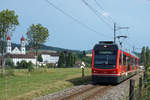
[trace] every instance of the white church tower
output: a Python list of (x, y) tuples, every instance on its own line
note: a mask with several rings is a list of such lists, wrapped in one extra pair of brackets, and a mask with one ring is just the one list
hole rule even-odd
[(11, 53), (11, 48), (12, 50), (11, 45), (11, 39), (9, 35), (7, 38), (7, 43), (6, 52), (7, 54)]
[(26, 53), (25, 46), (25, 40), (23, 36), (22, 35), (21, 42), (21, 54), (25, 54)]

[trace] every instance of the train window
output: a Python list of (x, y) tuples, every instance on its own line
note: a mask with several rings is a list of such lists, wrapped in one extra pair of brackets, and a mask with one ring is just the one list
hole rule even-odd
[(137, 65), (137, 60), (135, 58), (135, 65)]
[(103, 51), (105, 50), (101, 51), (97, 50), (98, 51), (95, 51), (94, 61), (94, 65), (97, 65), (95, 66), (100, 65), (115, 65), (116, 64), (117, 52), (115, 51)]
[(133, 70), (135, 66), (134, 58), (131, 58), (131, 62), (132, 68)]
[(95, 54), (98, 55), (114, 55), (115, 53), (115, 51), (95, 51)]
[(122, 59), (121, 61), (122, 57), (122, 53), (120, 53), (119, 60), (119, 65), (122, 65)]
[(126, 65), (126, 56), (127, 55), (123, 54), (123, 65)]
[(133, 65), (133, 58), (131, 58), (131, 65)]
[(136, 64), (137, 66), (138, 64), (138, 59)]
[(127, 71), (131, 70), (130, 69), (130, 57), (128, 57), (127, 62)]

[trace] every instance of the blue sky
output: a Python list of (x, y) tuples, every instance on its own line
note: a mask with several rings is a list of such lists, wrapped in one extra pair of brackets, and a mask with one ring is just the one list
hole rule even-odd
[[(113, 30), (90, 10), (82, 1), (83, 0), (48, 0), (81, 22), (87, 25), (91, 28), (98, 32), (96, 33), (86, 28), (79, 24), (75, 21), (66, 16), (51, 6), (44, 0), (1, 0), (0, 3), (0, 11), (4, 10), (5, 9), (15, 10), (16, 14), (20, 17), (19, 18), (20, 25), (16, 27), (16, 31), (13, 34), (12, 41), (19, 44), (21, 36), (25, 34), (30, 25), (35, 24), (41, 23), (43, 26), (47, 27), (50, 33), (50, 35), (45, 44), (51, 46), (60, 47), (69, 49), (84, 50), (92, 49), (94, 45), (95, 44), (99, 41), (109, 40), (113, 40)], [(136, 48), (140, 48), (143, 46), (149, 46), (150, 42), (150, 1), (146, 0), (96, 0), (104, 9), (105, 11), (99, 8), (99, 7), (95, 2), (95, 0), (85, 0), (96, 10), (97, 10), (99, 15), (113, 28), (113, 22), (111, 21), (109, 16), (110, 16), (114, 19), (118, 26), (127, 26), (131, 28), (128, 30), (122, 30), (118, 31), (117, 35), (128, 35), (128, 39), (124, 40), (124, 48), (129, 48), (131, 49), (134, 45)]]

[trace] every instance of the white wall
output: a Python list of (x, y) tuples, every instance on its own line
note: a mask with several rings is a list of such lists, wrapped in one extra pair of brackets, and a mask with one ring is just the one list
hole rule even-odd
[(59, 56), (52, 56), (44, 54), (41, 55), (43, 59), (43, 63), (57, 63), (59, 59)]
[(17, 62), (21, 62), (23, 60), (27, 61), (25, 62), (30, 62), (30, 61), (34, 64), (36, 64), (36, 59), (26, 58), (12, 58), (12, 60), (14, 63), (15, 66), (17, 63)]

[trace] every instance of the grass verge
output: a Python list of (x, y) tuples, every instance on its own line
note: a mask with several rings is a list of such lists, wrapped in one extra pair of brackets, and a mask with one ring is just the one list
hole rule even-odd
[(64, 89), (69, 88), (76, 85), (85, 84), (89, 82), (90, 82), (91, 78), (90, 79), (91, 72), (90, 68), (85, 69), (85, 77), (83, 81), (81, 78), (81, 69), (77, 68), (57, 68), (55, 69), (36, 69), (36, 71), (30, 73), (26, 70), (15, 70), (14, 72), (14, 76), (12, 76), (0, 77), (0, 100), (31, 100), (34, 98), (52, 93), (57, 92)]

